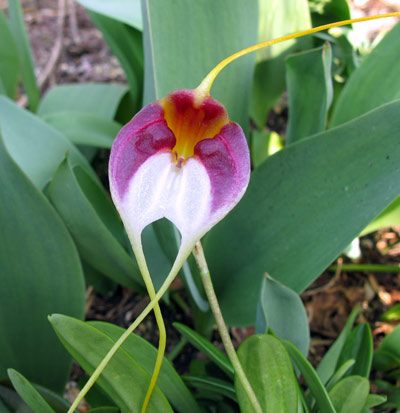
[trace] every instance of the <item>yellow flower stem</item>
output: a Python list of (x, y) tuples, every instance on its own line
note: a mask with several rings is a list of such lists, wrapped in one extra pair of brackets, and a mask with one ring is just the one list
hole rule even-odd
[(180, 249), (177, 257), (172, 267), (170, 272), (159, 290), (154, 297), (137, 318), (131, 325), (114, 344), (92, 374), (87, 382), (78, 395), (69, 409), (67, 413), (73, 413), (93, 385), (96, 381), (119, 348), (151, 311), (157, 306), (159, 301), (166, 292), (173, 281), (192, 250), (193, 244)]
[[(145, 413), (150, 400), (150, 398), (156, 384), (164, 357), (166, 345), (166, 331), (164, 322), (158, 301), (154, 308), (154, 312), (159, 332), (159, 344), (157, 352), (157, 356), (152, 376), (142, 407), (141, 413)], [(156, 294), (148, 268), (141, 243), (141, 239), (138, 239), (132, 243), (134, 253), (149, 295), (150, 299), (154, 299)]]
[(255, 413), (261, 413), (263, 412), (258, 400), (252, 387), (248, 380), (237, 355), (230, 337), (228, 329), (224, 321), (222, 313), (215, 293), (207, 263), (205, 258), (203, 249), (200, 241), (198, 241), (193, 250), (193, 254), (199, 267), (202, 280), (205, 291), (221, 337), (225, 349), (235, 371), (236, 376), (240, 382)]
[(199, 102), (209, 95), (212, 86), (215, 79), (223, 68), (238, 58), (245, 55), (263, 48), (292, 39), (301, 37), (318, 32), (332, 28), (351, 24), (361, 22), (383, 18), (400, 16), (400, 12), (394, 12), (385, 14), (369, 16), (359, 18), (340, 21), (297, 32), (260, 43), (249, 47), (237, 52), (221, 61), (203, 80), (196, 90), (196, 98)]

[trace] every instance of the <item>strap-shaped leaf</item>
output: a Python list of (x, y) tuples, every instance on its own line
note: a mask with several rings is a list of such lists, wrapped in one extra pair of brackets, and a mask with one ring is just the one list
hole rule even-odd
[(72, 166), (79, 165), (96, 180), (99, 180), (90, 165), (73, 144), (61, 133), (47, 124), (38, 117), (24, 110), (4, 96), (0, 96), (0, 130), (6, 147), (11, 156), (22, 170), (24, 171), (37, 187), (41, 189), (48, 183), (59, 164), (65, 157), (66, 152), (68, 152)]
[(40, 394), (26, 378), (22, 375), (13, 369), (9, 369), (8, 374), (13, 385), (17, 392), (26, 403), (32, 408), (34, 412), (49, 413), (54, 413), (54, 411), (51, 407)]
[(0, 337), (0, 378), (6, 378), (6, 368), (15, 368), (30, 380), (59, 392), (63, 390), (71, 364), (71, 360), (62, 347), (47, 321), (48, 314), (57, 311), (77, 317), (82, 317), (84, 312), (84, 280), (77, 250), (65, 226), (49, 202), (23, 173), (10, 157), (0, 138), (0, 260), (1, 264), (0, 279), (0, 300), (1, 304), (0, 323), (2, 330)]
[[(157, 383), (161, 390), (178, 412), (183, 412), (200, 413), (200, 409), (192, 394), (185, 385), (170, 362), (166, 359), (164, 359)], [(152, 373), (157, 354), (157, 349), (141, 337), (135, 334), (131, 334), (121, 347), (137, 361), (150, 375)], [(124, 329), (109, 323), (99, 322), (89, 322), (89, 324), (106, 334), (115, 341), (122, 335)]]
[[(150, 376), (124, 349), (119, 349), (109, 363), (97, 382), (123, 411), (136, 412), (140, 411), (150, 380)], [(62, 343), (70, 353), (89, 374), (91, 374), (115, 342), (106, 335), (87, 323), (65, 316), (56, 314), (49, 317), (51, 323)], [(156, 386), (149, 403), (148, 413), (156, 413), (173, 412), (161, 390)]]
[(17, 48), (19, 64), (19, 68), (22, 80), (27, 96), (28, 96), (29, 106), (32, 111), (36, 111), (40, 98), (40, 93), (35, 74), (34, 62), (27, 32), (25, 27), (22, 8), (21, 5), (20, 0), (8, 0), (9, 18), (10, 27), (14, 37)]
[(325, 130), (328, 111), (332, 101), (333, 89), (331, 74), (332, 56), (331, 46), (327, 42), (324, 46), (289, 56), (286, 60), (286, 75), (289, 98), (289, 118), (286, 139), (287, 144), (293, 143), (306, 137)]
[(7, 20), (2, 10), (0, 10), (0, 94), (5, 93), (12, 99), (14, 99), (16, 91), (18, 78), (18, 51), (11, 31)]
[(334, 406), (323, 384), (311, 364), (301, 353), (295, 346), (288, 341), (284, 340), (283, 342), (285, 346), (291, 357), (299, 369), (303, 377), (307, 384), (310, 391), (314, 397), (319, 408), (321, 412), (328, 413), (335, 413), (336, 411)]
[[(59, 213), (74, 238), (79, 251), (84, 260), (97, 270), (106, 275), (115, 281), (135, 290), (142, 290), (142, 278), (137, 266), (127, 252), (109, 230), (83, 191), (67, 160), (63, 160), (55, 174), (47, 192), (50, 199)], [(114, 216), (110, 215), (113, 223), (117, 220), (117, 215), (104, 191), (96, 182), (91, 181), (91, 192), (96, 191), (98, 208), (102, 208), (105, 213), (107, 208)], [(86, 181), (86, 189), (90, 183), (90, 178), (82, 169), (80, 173)]]
[(218, 366), (230, 377), (233, 378), (234, 374), (233, 368), (227, 356), (220, 350), (213, 345), (205, 338), (193, 330), (186, 326), (182, 324), (178, 323), (173, 323), (174, 326), (191, 344), (208, 357)]

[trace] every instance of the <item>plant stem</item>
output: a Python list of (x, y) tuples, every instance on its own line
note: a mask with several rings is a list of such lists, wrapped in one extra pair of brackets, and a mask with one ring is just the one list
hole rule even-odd
[(233, 366), (235, 373), (243, 388), (253, 408), (254, 412), (259, 413), (263, 413), (254, 391), (249, 382), (238, 358), (230, 337), (228, 329), (224, 321), (223, 317), (214, 289), (202, 246), (199, 240), (192, 251), (198, 265), (205, 290), (211, 309), (215, 318), (220, 335), (227, 354)]
[[(159, 332), (159, 344), (157, 352), (157, 356), (153, 372), (147, 392), (142, 406), (141, 413), (145, 413), (149, 404), (151, 396), (156, 384), (164, 357), (166, 345), (166, 330), (159, 304), (157, 303), (154, 308), (154, 312)], [(144, 281), (150, 298), (152, 300), (154, 299), (156, 294), (148, 268), (144, 254), (140, 238), (135, 241), (137, 242), (132, 242), (132, 246)]]
[[(389, 265), (371, 264), (344, 264), (340, 267), (342, 271), (357, 272), (381, 272), (396, 273), (400, 273), (400, 266)], [(337, 269), (336, 265), (329, 267), (329, 270), (334, 271)]]
[(187, 257), (190, 253), (191, 248), (190, 244), (180, 248), (178, 255), (168, 275), (163, 284), (154, 297), (137, 318), (114, 344), (92, 374), (72, 404), (67, 413), (73, 413), (79, 404), (96, 381), (119, 348), (136, 328), (153, 309), (165, 293), (175, 278)]

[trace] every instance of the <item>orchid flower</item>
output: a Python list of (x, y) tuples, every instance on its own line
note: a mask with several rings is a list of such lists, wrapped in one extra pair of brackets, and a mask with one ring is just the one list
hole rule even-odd
[[(111, 194), (126, 229), (146, 285), (151, 301), (135, 321), (116, 342), (96, 369), (67, 412), (72, 413), (102, 372), (115, 353), (125, 340), (153, 309), (160, 332), (160, 340), (157, 358), (153, 374), (141, 411), (145, 412), (161, 366), (165, 348), (165, 329), (158, 302), (164, 294), (200, 238), (225, 216), (240, 200), (249, 184), (250, 166), (249, 152), (244, 134), (239, 125), (231, 121), (223, 105), (212, 98), (209, 93), (214, 80), (222, 69), (237, 58), (270, 45), (335, 27), (363, 21), (400, 15), (400, 13), (388, 13), (332, 23), (263, 42), (240, 51), (223, 60), (206, 76), (197, 89), (192, 90), (184, 89), (175, 90), (162, 99), (146, 106), (119, 132), (112, 147), (109, 166), (110, 186)], [(143, 228), (161, 218), (167, 218), (177, 227), (181, 235), (181, 245), (173, 266), (159, 291), (155, 293), (142, 248), (141, 235)], [(224, 342), (229, 357), (255, 411), (261, 413), (261, 408), (243, 372), (226, 329), (226, 336), (231, 348), (230, 352)], [(205, 272), (209, 272), (202, 252), (195, 258), (204, 261)], [(217, 325), (224, 320), (220, 316)], [(213, 290), (210, 279), (209, 288)]]
[(250, 175), (250, 164), (249, 151), (244, 133), (238, 124), (230, 121), (223, 105), (209, 96), (203, 97), (195, 90), (180, 89), (175, 91), (158, 101), (145, 106), (119, 133), (112, 147), (109, 166), (110, 188), (113, 200), (119, 212), (134, 248), (140, 245), (140, 235), (144, 228), (152, 222), (165, 217), (177, 227), (181, 235), (181, 249), (190, 252), (196, 242), (234, 207), (243, 195), (248, 184)]

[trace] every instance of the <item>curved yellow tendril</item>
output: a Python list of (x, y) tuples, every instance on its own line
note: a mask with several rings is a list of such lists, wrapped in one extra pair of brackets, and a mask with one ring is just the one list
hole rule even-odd
[(292, 39), (301, 37), (335, 27), (343, 26), (355, 23), (378, 19), (392, 17), (400, 16), (400, 12), (394, 12), (385, 14), (369, 16), (341, 21), (328, 24), (305, 30), (266, 41), (249, 47), (235, 53), (221, 61), (218, 65), (213, 68), (196, 89), (196, 98), (200, 100), (209, 95), (210, 90), (214, 82), (220, 71), (233, 61), (240, 57), (263, 48)]

